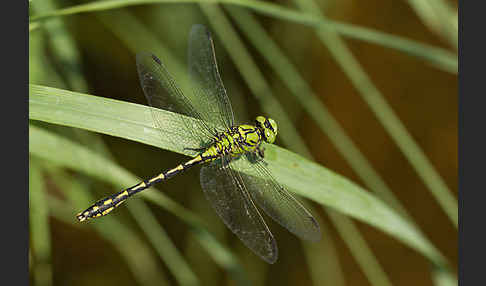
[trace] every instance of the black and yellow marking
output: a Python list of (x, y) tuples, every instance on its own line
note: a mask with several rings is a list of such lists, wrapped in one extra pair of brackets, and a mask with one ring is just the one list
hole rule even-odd
[(93, 218), (107, 215), (130, 197), (135, 194), (148, 188), (154, 184), (170, 178), (196, 165), (203, 163), (212, 161), (224, 155), (231, 155), (236, 156), (243, 153), (256, 150), (263, 140), (262, 134), (260, 129), (254, 126), (248, 125), (239, 125), (217, 135), (213, 144), (202, 153), (188, 161), (164, 172), (148, 180), (139, 183), (127, 189), (121, 191), (97, 202), (87, 209), (77, 215), (78, 221), (84, 221)]
[(188, 161), (162, 173), (148, 180), (142, 182), (129, 188), (112, 195), (97, 202), (87, 209), (76, 216), (79, 221), (84, 221), (93, 218), (107, 215), (117, 207), (127, 200), (128, 198), (137, 193), (148, 188), (154, 184), (170, 178), (191, 167), (212, 159), (212, 158), (201, 154)]

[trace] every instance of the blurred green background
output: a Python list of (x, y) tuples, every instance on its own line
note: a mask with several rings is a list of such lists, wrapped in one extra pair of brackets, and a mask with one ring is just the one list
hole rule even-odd
[[(301, 241), (280, 226), (266, 219), (279, 244), (279, 256), (276, 264), (268, 265), (246, 248), (223, 224), (203, 197), (196, 169), (156, 187), (208, 225), (205, 229), (219, 244), (201, 244), (189, 231), (190, 227), (170, 212), (153, 204), (133, 199), (133, 210), (123, 207), (102, 220), (79, 225), (74, 219), (75, 213), (95, 200), (117, 191), (116, 187), (72, 168), (65, 168), (31, 152), (29, 176), (30, 235), (29, 264), (32, 285), (270, 285), (457, 285), (457, 186), (458, 180), (457, 127), (457, 1), (430, 0), (356, 1), (293, 0), (289, 1), (223, 1), (219, 4), (195, 3), (152, 3), (128, 6), (128, 1), (119, 1), (102, 11), (86, 6), (86, 13), (35, 19), (55, 10), (83, 4), (79, 1), (31, 0), (29, 4), (29, 83), (47, 86), (146, 105), (134, 64), (136, 51), (149, 51), (159, 56), (177, 80), (185, 76), (187, 40), (191, 26), (197, 23), (205, 24), (212, 32), (221, 75), (239, 122), (251, 121), (259, 113), (277, 118), (282, 127), (277, 143), (320, 164), (369, 190), (417, 227), (446, 258), (448, 265), (436, 265), (394, 238), (364, 223), (344, 216), (316, 203), (309, 203), (320, 220), (323, 239), (315, 244)], [(34, 120), (30, 120), (32, 126), (78, 143), (113, 161), (138, 177), (147, 178), (184, 160), (185, 156), (128, 140)], [(262, 3), (283, 9), (261, 14), (257, 6)], [(208, 249), (216, 250), (221, 243), (232, 253), (231, 259), (223, 252), (208, 253)], [(311, 23), (333, 20), (319, 30)], [(297, 12), (296, 17), (286, 16), (289, 11)]]

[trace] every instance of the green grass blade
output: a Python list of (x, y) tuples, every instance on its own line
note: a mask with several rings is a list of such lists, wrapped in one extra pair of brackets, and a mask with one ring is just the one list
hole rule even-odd
[[(372, 43), (403, 52), (407, 54), (429, 62), (437, 68), (450, 73), (457, 74), (458, 70), (458, 55), (450, 52), (449, 51), (426, 44), (418, 43), (402, 37), (388, 34), (382, 34), (366, 28), (342, 24), (336, 25), (334, 26), (329, 26), (328, 28), (343, 36), (367, 42)], [(324, 25), (321, 30), (325, 30)]]
[(36, 160), (31, 158), (29, 165), (29, 220), (31, 243), (30, 245), (34, 254), (35, 259), (33, 266), (33, 277), (36, 284), (41, 286), (46, 285), (51, 285), (52, 283), (51, 245), (51, 240), (49, 218), (48, 216), (49, 212), (47, 202), (47, 196), (44, 183), (45, 184), (41, 169), (37, 163)]
[(324, 21), (318, 17), (298, 12), (272, 3), (254, 0), (111, 0), (78, 5), (41, 14), (30, 17), (31, 22), (48, 19), (49, 18), (75, 14), (79, 13), (100, 11), (120, 8), (135, 5), (162, 3), (216, 3), (236, 5), (252, 9), (256, 12), (276, 18), (293, 22), (319, 29), (331, 29), (344, 36), (377, 44), (404, 52), (408, 54), (430, 62), (437, 67), (449, 72), (457, 73), (457, 56), (446, 50), (428, 45), (419, 43), (405, 38), (384, 33), (369, 29), (332, 21)]
[[(37, 140), (29, 140), (29, 149), (32, 154), (61, 166), (67, 167), (84, 173), (97, 179), (109, 182), (118, 188), (122, 188), (141, 180), (107, 159), (101, 157), (87, 148), (76, 143), (41, 129), (31, 126), (29, 129), (29, 137)], [(205, 224), (199, 220), (196, 216), (185, 209), (159, 192), (145, 192), (139, 195), (145, 198), (171, 212), (190, 226), (190, 231), (198, 240), (218, 264), (223, 268), (227, 270), (240, 285), (244, 285), (246, 281), (245, 275), (238, 262), (234, 256), (223, 246), (210, 235), (206, 230)], [(94, 201), (89, 202), (85, 202), (84, 206), (79, 207), (78, 211), (84, 208)], [(156, 141), (160, 141), (159, 137), (155, 134)], [(99, 117), (102, 122), (107, 118)], [(71, 105), (63, 102), (62, 106)], [(122, 122), (118, 122), (123, 126), (128, 127)], [(105, 105), (104, 108), (112, 109)], [(40, 119), (36, 118), (31, 117), (31, 119)], [(139, 129), (143, 132), (144, 128)], [(146, 130), (151, 127), (147, 126)], [(148, 110), (142, 112), (150, 112)]]
[[(302, 157), (276, 146), (266, 146), (266, 160), (275, 177), (291, 190), (301, 195), (365, 222), (393, 236), (439, 265), (446, 264), (443, 256), (420, 234), (415, 227), (403, 219), (394, 211), (363, 189), (346, 179)], [(172, 145), (169, 138), (160, 139), (153, 127), (149, 107), (113, 100), (36, 85), (29, 85), (29, 115), (31, 119), (80, 128), (124, 138), (184, 154), (183, 146), (190, 146), (192, 142), (188, 133), (184, 128), (176, 124), (178, 116), (166, 111), (157, 111), (161, 117), (168, 137), (172, 137), (174, 141), (180, 142), (179, 146)], [(98, 163), (94, 162), (84, 162), (87, 173), (92, 171)], [(117, 183), (129, 184), (125, 180), (131, 177), (124, 173), (115, 179), (125, 178)], [(118, 170), (111, 170), (105, 165), (99, 165), (103, 167), (103, 175), (110, 171), (121, 172)], [(153, 192), (146, 192), (145, 197), (163, 194)], [(83, 166), (78, 161), (75, 167)], [(93, 176), (102, 176), (98, 173)], [(188, 117), (187, 120), (195, 120)]]

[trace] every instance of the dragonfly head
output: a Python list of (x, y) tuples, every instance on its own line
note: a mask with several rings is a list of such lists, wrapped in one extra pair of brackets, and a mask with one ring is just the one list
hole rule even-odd
[(262, 132), (264, 139), (265, 142), (270, 143), (274, 143), (277, 133), (277, 123), (273, 119), (261, 116), (257, 116), (255, 122), (256, 120), (256, 125)]

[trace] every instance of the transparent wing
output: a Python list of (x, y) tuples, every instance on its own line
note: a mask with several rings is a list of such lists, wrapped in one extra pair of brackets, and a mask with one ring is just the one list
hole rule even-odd
[(205, 110), (208, 117), (209, 122), (213, 122), (223, 129), (218, 131), (226, 130), (234, 125), (234, 117), (231, 105), (227, 95), (219, 73), (215, 55), (213, 42), (209, 31), (203, 25), (197, 24), (192, 27), (189, 38), (188, 57), (189, 74), (197, 103), (198, 108)]
[(250, 161), (243, 165), (253, 169), (249, 173), (258, 174), (265, 179), (258, 177), (241, 173), (241, 178), (252, 197), (263, 210), (272, 218), (291, 232), (305, 240), (318, 241), (321, 237), (320, 226), (310, 212), (299, 202), (280, 184), (274, 179), (271, 173), (265, 165), (264, 159), (256, 158), (255, 154), (248, 154), (240, 159)]
[(190, 123), (181, 116), (180, 119), (180, 126), (184, 126), (191, 134), (194, 139), (203, 142), (207, 142), (214, 135), (211, 129), (207, 124), (203, 115), (193, 107), (198, 105), (193, 104), (183, 93), (162, 63), (156, 56), (150, 53), (143, 52), (137, 54), (136, 59), (138, 74), (141, 85), (148, 103), (152, 107), (151, 111), (155, 126), (160, 132), (161, 136), (165, 136), (162, 129), (162, 120), (153, 108), (163, 109), (199, 119), (196, 124), (196, 126), (192, 126), (192, 122)]
[(268, 227), (253, 202), (238, 173), (229, 168), (228, 162), (228, 158), (224, 157), (206, 165), (201, 168), (200, 177), (202, 187), (206, 197), (210, 202), (216, 212), (222, 219), (229, 229), (237, 235), (243, 243), (263, 259), (269, 263), (273, 263), (277, 260), (278, 252), (276, 242)]

